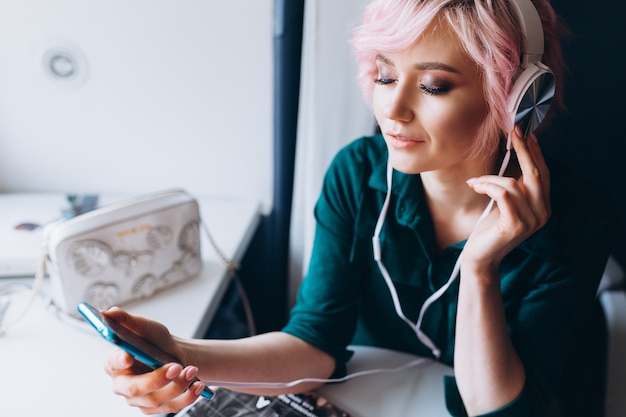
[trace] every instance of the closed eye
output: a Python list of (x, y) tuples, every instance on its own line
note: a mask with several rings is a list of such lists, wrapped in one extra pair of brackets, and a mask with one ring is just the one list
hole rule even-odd
[(424, 84), (420, 84), (420, 90), (426, 94), (431, 95), (441, 95), (446, 93), (450, 91), (450, 87), (445, 85), (443, 86), (428, 86)]
[(387, 85), (395, 83), (397, 80), (393, 78), (385, 78), (381, 77), (375, 79), (374, 82), (379, 85)]

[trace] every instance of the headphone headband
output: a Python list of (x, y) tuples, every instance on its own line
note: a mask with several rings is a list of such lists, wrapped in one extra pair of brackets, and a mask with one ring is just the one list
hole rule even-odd
[(544, 49), (544, 39), (542, 23), (538, 13), (533, 3), (529, 0), (510, 0), (511, 9), (517, 16), (522, 31), (526, 41), (526, 48), (521, 59), (521, 67), (525, 68), (532, 63), (540, 62), (542, 58)]

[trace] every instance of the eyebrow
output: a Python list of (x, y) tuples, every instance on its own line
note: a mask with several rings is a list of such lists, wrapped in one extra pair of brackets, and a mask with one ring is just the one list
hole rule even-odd
[[(414, 68), (418, 70), (441, 70), (453, 73), (460, 74), (460, 71), (453, 67), (444, 63), (436, 61), (428, 62), (422, 62), (414, 64)], [(389, 65), (394, 65), (394, 63), (386, 57), (380, 54), (378, 54), (375, 59)]]

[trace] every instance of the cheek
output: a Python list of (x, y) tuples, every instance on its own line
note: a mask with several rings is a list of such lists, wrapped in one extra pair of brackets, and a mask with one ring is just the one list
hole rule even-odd
[(384, 108), (384, 102), (385, 98), (384, 93), (379, 90), (382, 90), (375, 87), (371, 99), (371, 106), (375, 117), (379, 125), (385, 120), (384, 113), (385, 115)]
[(487, 108), (485, 103), (481, 101), (475, 101), (465, 106), (459, 117), (459, 124), (462, 128), (471, 130), (475, 133), (480, 127), (484, 122), (487, 114)]
[(449, 137), (466, 137), (473, 140), (478, 131), (485, 119), (487, 112), (485, 103), (480, 100), (472, 100), (464, 101), (460, 100), (458, 101), (448, 102), (447, 105), (433, 106), (430, 110), (430, 116), (428, 119), (432, 121), (433, 126), (439, 133)]

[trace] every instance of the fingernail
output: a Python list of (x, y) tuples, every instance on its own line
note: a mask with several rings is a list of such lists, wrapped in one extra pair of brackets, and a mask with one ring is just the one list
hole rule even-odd
[(122, 351), (118, 351), (120, 352), (116, 355), (116, 363), (120, 368), (124, 368), (128, 367), (131, 363), (129, 363), (129, 358), (128, 354)]
[(204, 388), (205, 387), (203, 383), (199, 382), (195, 383), (194, 384), (194, 388), (193, 392), (196, 396), (201, 395)]
[(515, 127), (515, 131), (517, 135), (521, 138), (523, 138), (523, 134), (521, 129), (519, 125), (516, 125)]
[(192, 381), (196, 376), (198, 372), (198, 368), (194, 366), (189, 366), (185, 371), (185, 377), (187, 381)]
[(477, 182), (477, 178), (470, 178), (466, 180), (466, 183), (471, 186), (475, 184)]
[(172, 380), (178, 376), (181, 372), (182, 370), (182, 366), (178, 364), (172, 364), (167, 370), (167, 371), (165, 375), (167, 379)]

